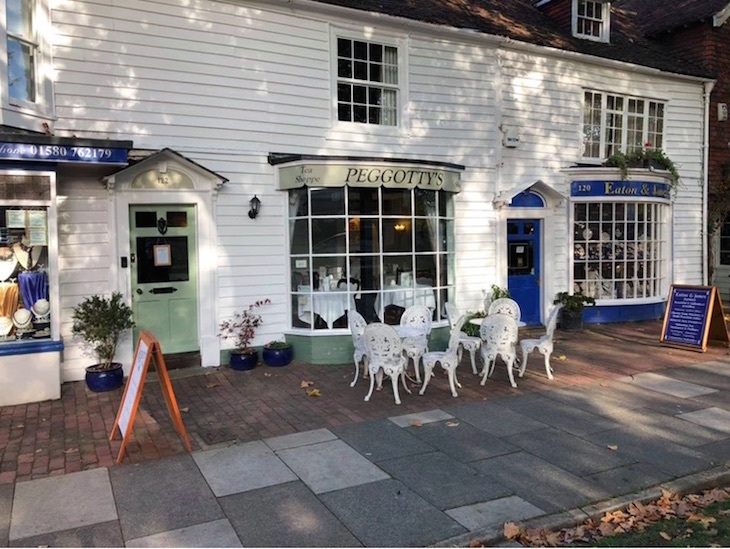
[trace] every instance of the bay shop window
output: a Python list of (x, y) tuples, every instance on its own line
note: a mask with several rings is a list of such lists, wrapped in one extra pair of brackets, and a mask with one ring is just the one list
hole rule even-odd
[[(327, 186), (305, 185), (287, 189), (289, 210), (289, 242), (292, 309), (291, 326), (296, 329), (321, 331), (348, 327), (347, 310), (356, 309), (368, 322), (379, 321), (397, 325), (404, 310), (411, 305), (424, 305), (432, 310), (434, 322), (444, 319), (444, 303), (454, 299), (455, 281), (454, 208), (455, 174), (439, 169), (326, 166), (300, 167), (291, 170), (300, 170), (299, 182), (306, 170), (313, 183), (327, 183)], [(288, 180), (285, 167), (280, 172), (280, 181)]]
[(670, 217), (669, 186), (664, 183), (629, 181), (581, 181), (572, 183), (572, 202), (573, 290), (599, 300), (615, 300), (624, 302), (657, 299), (667, 295), (670, 254)]

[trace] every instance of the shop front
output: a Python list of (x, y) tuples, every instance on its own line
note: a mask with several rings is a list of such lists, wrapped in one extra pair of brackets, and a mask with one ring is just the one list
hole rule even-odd
[[(435, 325), (446, 325), (444, 303), (454, 299), (456, 285), (454, 227), (455, 219), (454, 196), (460, 189), (461, 166), (447, 163), (355, 158), (286, 155), (270, 155), (270, 163), (277, 168), (278, 189), (287, 194), (288, 242), (291, 314), (287, 338), (298, 344), (297, 357), (316, 362), (336, 363), (349, 360), (351, 349), (347, 311), (355, 309), (369, 322), (379, 321), (397, 325), (404, 310), (411, 305), (424, 305), (431, 309)], [(334, 336), (324, 339), (313, 337), (322, 335)]]

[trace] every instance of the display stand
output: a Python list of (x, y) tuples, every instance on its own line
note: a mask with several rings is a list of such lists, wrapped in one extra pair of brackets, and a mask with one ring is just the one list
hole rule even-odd
[(151, 358), (154, 359), (155, 366), (165, 401), (176, 431), (180, 436), (188, 452), (192, 451), (190, 444), (175, 397), (159, 342), (150, 332), (142, 331), (139, 336), (132, 367), (128, 377), (121, 403), (109, 439), (113, 440), (118, 429), (122, 436), (122, 444), (117, 457), (117, 463), (121, 463), (128, 439), (131, 433)]
[(721, 343), (727, 346), (730, 342), (719, 292), (715, 286), (704, 286), (672, 285), (665, 313), (660, 341), (663, 344), (706, 353), (708, 341), (713, 341)]

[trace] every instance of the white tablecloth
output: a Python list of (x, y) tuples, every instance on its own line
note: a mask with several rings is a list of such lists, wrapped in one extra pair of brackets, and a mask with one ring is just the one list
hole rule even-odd
[(415, 305), (424, 305), (432, 309), (436, 309), (436, 299), (434, 290), (432, 286), (421, 284), (416, 284), (416, 288), (406, 287), (395, 285), (390, 285), (386, 286), (382, 293), (378, 294), (375, 303), (375, 309), (379, 315), (381, 301), (383, 308), (389, 305), (396, 305), (405, 308)]
[(312, 311), (320, 316), (327, 324), (331, 329), (333, 322), (344, 315), (347, 310), (356, 309), (354, 294), (348, 294), (346, 290), (331, 290), (329, 291), (316, 291), (309, 295), (300, 295), (298, 301), (298, 315), (301, 320), (308, 323), (313, 322), (310, 313)]

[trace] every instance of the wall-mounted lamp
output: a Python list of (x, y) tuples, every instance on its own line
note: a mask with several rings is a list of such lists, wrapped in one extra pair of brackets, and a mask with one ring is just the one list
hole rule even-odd
[(248, 214), (251, 219), (255, 219), (259, 212), (261, 203), (260, 198), (259, 200), (256, 195), (250, 200), (250, 210)]
[(407, 228), (406, 227), (404, 223), (397, 223), (399, 224), (395, 224), (394, 227), (395, 231), (403, 231)]

